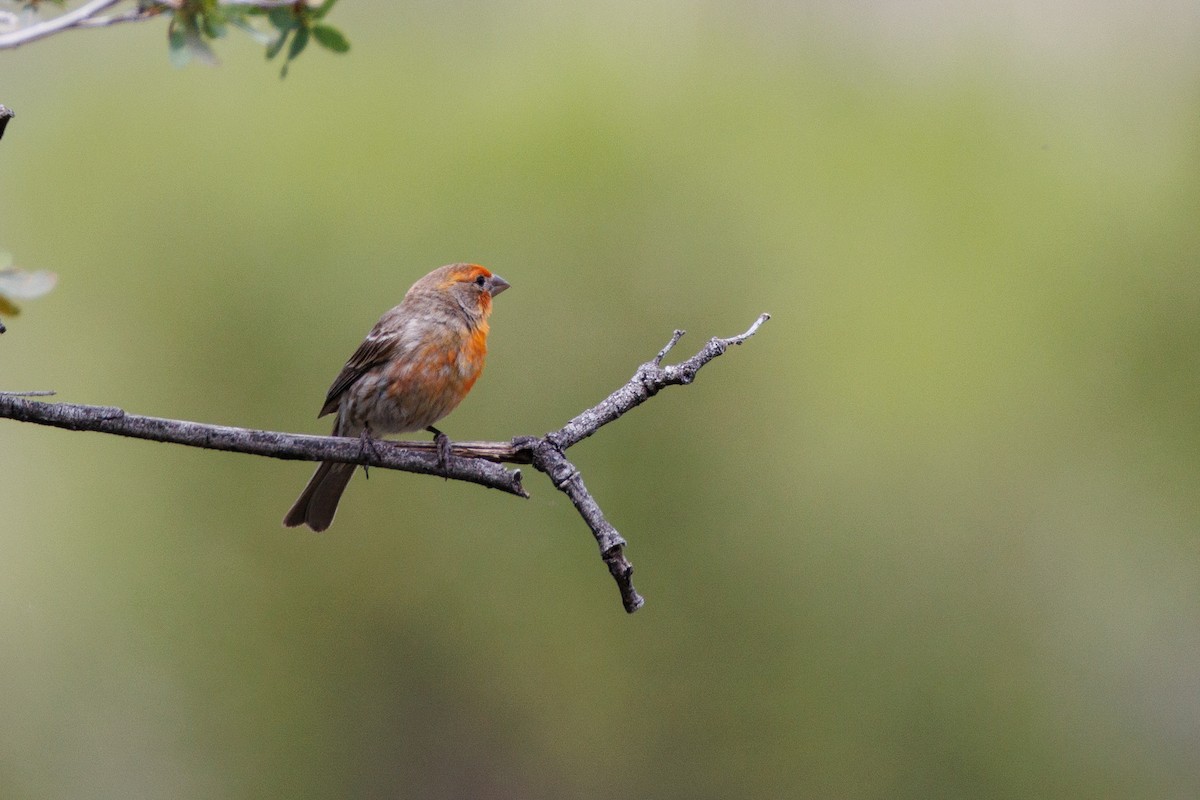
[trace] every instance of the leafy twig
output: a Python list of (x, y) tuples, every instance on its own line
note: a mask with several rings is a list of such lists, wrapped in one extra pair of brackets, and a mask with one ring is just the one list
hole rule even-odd
[[(123, 23), (143, 21), (160, 16), (169, 16), (168, 35), (169, 55), (173, 64), (182, 65), (195, 58), (207, 63), (215, 63), (216, 59), (208, 42), (223, 37), (228, 26), (243, 30), (268, 48), (268, 59), (275, 56), (290, 36), (292, 42), (282, 71), (286, 74), (287, 64), (303, 51), (311, 35), (321, 47), (337, 53), (346, 53), (351, 45), (341, 31), (323, 21), (338, 0), (316, 3), (303, 0), (137, 0), (90, 0), (84, 4), (44, 21), (0, 33), (0, 50), (17, 47), (67, 30), (106, 27)], [(267, 18), (276, 36), (250, 26), (251, 18)], [(132, 7), (118, 13), (105, 13), (122, 3), (130, 3)]]

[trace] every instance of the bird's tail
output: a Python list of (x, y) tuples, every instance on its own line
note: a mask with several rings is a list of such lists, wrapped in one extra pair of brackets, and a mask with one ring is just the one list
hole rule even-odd
[(283, 523), (285, 527), (295, 527), (303, 524), (318, 532), (326, 530), (333, 520), (340, 498), (356, 468), (354, 464), (334, 462), (322, 462), (293, 506), (284, 518)]

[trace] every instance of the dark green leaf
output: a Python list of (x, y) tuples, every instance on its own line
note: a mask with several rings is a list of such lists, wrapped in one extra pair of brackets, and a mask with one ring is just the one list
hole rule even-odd
[(337, 29), (327, 25), (317, 25), (312, 28), (312, 34), (318, 43), (322, 46), (336, 53), (346, 53), (350, 48), (350, 44), (343, 34)]
[(206, 37), (213, 38), (221, 38), (226, 34), (225, 24), (225, 20), (219, 10), (207, 13), (200, 17), (201, 27)]
[(273, 27), (283, 32), (291, 30), (298, 26), (297, 18), (290, 7), (278, 7), (271, 10), (268, 14), (268, 19)]
[(282, 49), (289, 36), (289, 31), (285, 31), (281, 32), (277, 40), (268, 46), (266, 50), (266, 58), (269, 60), (273, 59)]
[(197, 59), (206, 64), (215, 65), (219, 61), (206, 42), (200, 28), (200, 23), (190, 10), (184, 8), (174, 13), (168, 28), (169, 58), (174, 66), (181, 67), (189, 63), (193, 59)]
[(309, 41), (309, 28), (299, 28), (296, 32), (294, 36), (288, 53), (287, 60), (290, 61), (296, 58), (305, 48)]
[(297, 57), (305, 48), (309, 39), (309, 30), (305, 26), (297, 29), (291, 43), (287, 56), (281, 70), (281, 78), (286, 78), (291, 61)]

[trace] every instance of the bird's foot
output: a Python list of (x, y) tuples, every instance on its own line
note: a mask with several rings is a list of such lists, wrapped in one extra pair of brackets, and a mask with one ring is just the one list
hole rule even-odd
[(445, 470), (448, 465), (451, 453), (451, 443), (448, 436), (433, 426), (426, 427), (426, 430), (434, 434), (434, 442), (437, 449), (438, 463), (440, 469)]
[[(371, 436), (369, 429), (364, 428), (360, 435), (360, 456), (369, 453), (374, 457), (378, 459), (379, 455), (376, 445), (374, 437)], [(364, 472), (364, 476), (369, 480), (369, 470), (368, 465), (364, 464), (362, 466)]]

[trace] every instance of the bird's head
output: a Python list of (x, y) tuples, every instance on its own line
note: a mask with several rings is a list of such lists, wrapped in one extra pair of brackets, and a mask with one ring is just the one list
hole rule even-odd
[(510, 284), (481, 265), (466, 263), (457, 263), (438, 268), (421, 279), (409, 290), (408, 295), (435, 295), (451, 299), (464, 315), (477, 324), (486, 320), (491, 312), (492, 298), (509, 288)]

